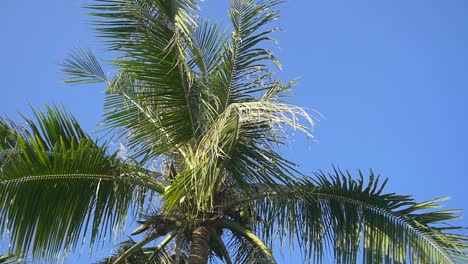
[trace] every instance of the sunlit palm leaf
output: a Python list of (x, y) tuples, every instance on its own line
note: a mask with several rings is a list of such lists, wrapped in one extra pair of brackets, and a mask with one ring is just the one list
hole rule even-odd
[(69, 77), (65, 79), (65, 83), (86, 83), (109, 82), (103, 70), (94, 55), (90, 50), (86, 49), (78, 49), (69, 53), (67, 59), (61, 63), (62, 68), (62, 72)]
[(255, 204), (256, 212), (265, 221), (264, 228), (258, 232), (271, 245), (278, 240), (288, 239), (290, 243), (298, 242), (306, 258), (321, 262), (326, 248), (333, 248), (336, 263), (356, 263), (359, 251), (363, 248), (363, 263), (385, 263), (389, 261), (396, 263), (455, 263), (467, 261), (467, 238), (457, 234), (462, 228), (446, 226), (445, 221), (456, 219), (455, 210), (446, 210), (434, 211), (438, 206), (439, 199), (423, 203), (417, 203), (408, 196), (382, 193), (385, 182), (380, 185), (378, 179), (371, 174), (369, 183), (365, 184), (362, 176), (357, 180), (353, 180), (350, 175), (338, 171), (333, 175), (317, 174), (315, 180), (305, 178), (281, 191), (267, 192)]
[[(152, 264), (152, 263), (157, 264), (161, 263), (162, 264), (166, 264), (173, 263), (173, 261), (170, 257), (165, 250), (161, 250), (158, 254), (154, 256), (154, 259), (150, 261), (151, 253), (147, 252), (148, 250), (144, 248), (140, 248), (134, 252), (125, 259), (123, 263), (130, 264), (139, 264), (143, 263)], [(124, 252), (136, 244), (136, 242), (130, 239), (130, 240), (120, 243), (119, 248), (116, 253), (112, 256), (103, 260), (95, 263), (97, 264), (110, 264), (115, 263), (115, 260)]]
[(259, 45), (266, 40), (271, 40), (270, 34), (276, 30), (275, 28), (264, 28), (271, 22), (277, 18), (278, 14), (278, 10), (272, 10), (272, 8), (282, 1), (268, 0), (259, 1), (251, 0), (234, 0), (230, 9), (229, 14), (234, 30), (231, 36), (231, 42), (226, 46), (222, 55), (223, 61), (213, 74), (216, 76), (211, 79), (211, 85), (213, 88), (213, 93), (218, 95), (221, 102), (221, 110), (225, 109), (230, 102), (243, 102), (251, 100), (254, 94), (267, 89), (271, 77), (271, 73), (269, 69), (270, 64), (275, 64), (279, 66), (278, 60), (273, 56), (271, 51)]
[(262, 264), (268, 264), (275, 263), (259, 249), (255, 245), (251, 243), (241, 236), (237, 235), (233, 235), (232, 239), (229, 244), (231, 251), (235, 256), (234, 263), (241, 263)]
[(108, 127), (117, 129), (121, 134), (130, 137), (129, 149), (136, 150), (137, 156), (146, 155), (153, 157), (179, 146), (190, 140), (197, 127), (194, 102), (194, 95), (191, 88), (193, 84), (192, 76), (187, 64), (185, 47), (194, 24), (193, 18), (189, 11), (197, 7), (193, 1), (175, 1), (101, 1), (90, 7), (94, 11), (93, 15), (107, 19), (98, 23), (98, 29), (109, 42), (109, 48), (116, 51), (121, 55), (121, 59), (114, 61), (114, 65), (123, 73), (118, 78), (119, 87), (113, 86), (106, 104), (106, 113), (105, 123)]
[(170, 209), (176, 206), (183, 198), (193, 198), (199, 208), (191, 208), (195, 210), (211, 211), (216, 201), (216, 194), (224, 180), (233, 181), (247, 193), (252, 183), (261, 183), (275, 186), (278, 181), (286, 183), (295, 171), (293, 164), (280, 156), (277, 152), (277, 145), (281, 144), (285, 127), (301, 130), (308, 134), (309, 128), (300, 124), (297, 119), (303, 118), (312, 123), (309, 116), (304, 110), (276, 101), (261, 101), (259, 102), (233, 103), (223, 112), (212, 126), (203, 136), (195, 149), (189, 149), (184, 152), (185, 162), (185, 170), (181, 171), (173, 184), (165, 193), (166, 201), (165, 207)]
[[(129, 52), (138, 50), (133, 45), (143, 42), (148, 38), (159, 38), (160, 49), (167, 46), (175, 41), (174, 34), (182, 33), (186, 33), (194, 24), (193, 16), (190, 11), (198, 8), (195, 0), (174, 0), (164, 1), (158, 0), (154, 1), (148, 0), (95, 0), (94, 4), (87, 6), (91, 15), (101, 19), (95, 21), (96, 29), (102, 38), (104, 38), (110, 50)], [(154, 36), (149, 36), (150, 32)]]
[(25, 263), (22, 260), (17, 258), (17, 256), (10, 254), (6, 254), (8, 255), (0, 255), (0, 264), (12, 264)]
[(124, 258), (120, 258), (130, 249), (134, 248), (139, 244), (131, 239), (119, 244), (118, 249), (112, 256), (95, 263), (100, 264), (124, 263), (133, 264), (147, 263), (148, 264), (154, 263), (155, 264), (182, 264), (187, 263), (188, 259), (188, 247), (185, 242), (185, 246), (181, 247), (181, 252), (177, 260), (176, 254), (175, 243), (168, 243), (173, 241), (174, 236), (169, 235), (156, 246), (152, 246), (138, 247)]
[(188, 44), (188, 50), (191, 60), (189, 64), (195, 71), (199, 70), (202, 74), (207, 75), (211, 74), (215, 68), (219, 66), (222, 60), (222, 56), (220, 56), (224, 48), (228, 45), (226, 36), (220, 25), (210, 23), (207, 21), (200, 21), (191, 36), (190, 46)]
[(37, 121), (25, 120), (30, 128), (20, 128), (12, 123), (8, 127), (3, 120), (1, 127), (0, 152), (3, 156), (0, 160), (0, 228), (2, 233), (9, 231), (13, 247), (19, 252), (32, 252), (35, 257), (55, 258), (57, 254), (74, 248), (84, 235), (91, 231), (91, 244), (97, 238), (103, 237), (114, 228), (121, 225), (125, 219), (129, 208), (132, 204), (138, 181), (129, 182), (133, 175), (127, 166), (119, 162), (114, 155), (107, 155), (106, 146), (100, 146), (82, 131), (75, 119), (66, 112), (57, 108), (48, 108), (46, 113), (35, 112)]
[(276, 262), (271, 253), (271, 249), (266, 248), (266, 245), (256, 236), (252, 232), (249, 228), (244, 227), (237, 223), (226, 220), (223, 222), (225, 228), (228, 228), (231, 233), (230, 240), (228, 246), (235, 256), (234, 263), (242, 263), (267, 264), (276, 263)]
[[(138, 81), (127, 75), (122, 75), (118, 81), (120, 82), (117, 90), (107, 96), (105, 104), (105, 126), (109, 128), (116, 129), (120, 137), (127, 139), (129, 148), (134, 152), (137, 157), (147, 155), (147, 158), (152, 158), (163, 153), (169, 153), (191, 139), (193, 135), (193, 131), (191, 123), (190, 113), (187, 109), (186, 101), (182, 98), (177, 98), (176, 92), (164, 91), (160, 91), (156, 88), (151, 87), (146, 83)], [(163, 102), (166, 98), (169, 102)]]
[[(114, 260), (123, 252), (134, 245), (135, 243), (137, 243), (132, 240), (128, 240), (123, 242), (119, 244), (119, 248), (116, 253), (115, 253), (111, 256), (105, 259), (99, 261), (94, 264), (110, 264), (114, 263)], [(126, 259), (126, 263), (135, 263), (133, 264), (140, 263), (148, 263), (148, 257), (144, 255), (143, 251), (140, 249)]]

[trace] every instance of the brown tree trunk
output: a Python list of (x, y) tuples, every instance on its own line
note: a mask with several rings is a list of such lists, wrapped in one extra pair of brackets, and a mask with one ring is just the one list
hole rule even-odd
[(207, 228), (203, 226), (198, 226), (192, 233), (192, 240), (189, 259), (189, 264), (207, 264), (209, 255), (210, 234)]

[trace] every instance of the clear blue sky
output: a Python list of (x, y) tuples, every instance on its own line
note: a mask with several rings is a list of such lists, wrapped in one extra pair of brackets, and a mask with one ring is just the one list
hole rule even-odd
[[(285, 31), (277, 35), (281, 47), (276, 52), (283, 65), (283, 71), (279, 74), (285, 81), (300, 76), (301, 80), (295, 89), (291, 102), (318, 111), (324, 116), (315, 128), (318, 143), (308, 142), (301, 137), (291, 138), (291, 146), (283, 152), (302, 166), (302, 171), (309, 174), (319, 169), (330, 170), (332, 164), (351, 171), (372, 169), (390, 179), (387, 190), (405, 194), (412, 194), (419, 200), (448, 196), (452, 197), (446, 207), (468, 209), (468, 17), (468, 0), (404, 0), (382, 1), (367, 0), (353, 1), (346, 0), (308, 1), (292, 0), (282, 5), (282, 18), (279, 23)], [(80, 5), (89, 1), (44, 0), (40, 1), (7, 1), (2, 4), (0, 50), (2, 59), (0, 65), (1, 92), (0, 115), (16, 118), (18, 112), (29, 113), (29, 104), (38, 107), (54, 102), (65, 105), (78, 119), (88, 131), (92, 131), (100, 118), (105, 87), (99, 86), (63, 86), (59, 63), (73, 47), (89, 47), (101, 58), (105, 58), (104, 49), (93, 36), (87, 15)], [(223, 17), (227, 12), (222, 8), (230, 1), (206, 0), (202, 7), (213, 17)], [(468, 227), (468, 221), (465, 217), (458, 223)], [(5, 251), (4, 243), (0, 243), (0, 252)], [(80, 261), (86, 263), (85, 256)]]

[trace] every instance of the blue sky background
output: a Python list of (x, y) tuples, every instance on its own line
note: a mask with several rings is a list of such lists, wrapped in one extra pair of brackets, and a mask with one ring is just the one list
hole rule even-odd
[[(355, 0), (300, 1), (291, 0), (281, 6), (282, 18), (278, 23), (285, 30), (276, 36), (281, 46), (276, 52), (283, 65), (283, 71), (277, 74), (286, 81), (301, 76), (300, 82), (295, 88), (291, 102), (320, 112), (323, 116), (315, 128), (317, 143), (307, 141), (301, 136), (290, 138), (290, 146), (283, 153), (299, 164), (306, 175), (321, 169), (329, 172), (333, 164), (354, 173), (359, 169), (366, 171), (370, 169), (390, 179), (387, 191), (413, 195), (420, 201), (438, 197), (451, 196), (445, 208), (468, 208), (468, 137), (468, 2), (464, 0), (395, 0), (391, 1)], [(2, 3), (0, 47), (1, 56), (0, 69), (0, 115), (18, 118), (18, 112), (29, 113), (29, 105), (40, 107), (54, 102), (66, 106), (81, 122), (86, 130), (92, 132), (100, 118), (105, 86), (66, 86), (62, 84), (59, 63), (74, 46), (91, 48), (101, 60), (108, 58), (99, 42), (93, 35), (88, 17), (79, 6), (90, 1), (45, 0), (24, 2), (12, 1)], [(227, 15), (225, 8), (230, 1), (206, 0), (202, 7), (213, 19)], [(79, 261), (70, 259), (70, 263), (88, 263), (88, 256), (82, 256)], [(457, 223), (468, 227), (468, 220), (464, 217)], [(0, 243), (0, 252), (6, 251), (5, 243)]]

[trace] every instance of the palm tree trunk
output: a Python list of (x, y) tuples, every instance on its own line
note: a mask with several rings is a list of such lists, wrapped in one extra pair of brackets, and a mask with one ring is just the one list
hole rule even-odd
[(208, 229), (203, 226), (198, 226), (192, 233), (192, 240), (189, 259), (189, 264), (205, 264), (208, 262), (209, 252), (210, 235)]

